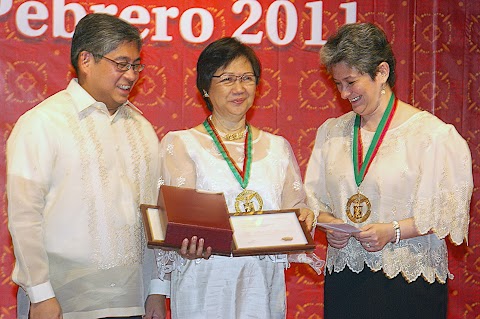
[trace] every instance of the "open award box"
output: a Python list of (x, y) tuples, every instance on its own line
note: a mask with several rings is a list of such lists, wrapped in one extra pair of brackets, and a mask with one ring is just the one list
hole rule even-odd
[(184, 188), (161, 185), (157, 205), (148, 205), (142, 204), (141, 208), (148, 245), (152, 248), (181, 248), (182, 239), (196, 237), (205, 239), (205, 248), (211, 246), (213, 254), (232, 256), (257, 255), (313, 251), (315, 247), (311, 234), (307, 230), (304, 222), (298, 221), (299, 209), (293, 209), (229, 214), (226, 202), (223, 193), (217, 193), (205, 192), (189, 188)]

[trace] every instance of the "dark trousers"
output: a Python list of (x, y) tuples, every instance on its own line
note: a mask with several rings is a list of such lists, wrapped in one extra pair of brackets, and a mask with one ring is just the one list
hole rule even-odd
[(437, 282), (430, 284), (421, 277), (410, 283), (406, 282), (401, 273), (392, 279), (388, 279), (382, 271), (374, 272), (367, 267), (358, 274), (352, 272), (346, 267), (343, 271), (325, 275), (324, 298), (324, 319), (331, 319), (445, 319), (447, 314), (448, 292), (447, 284), (441, 284)]

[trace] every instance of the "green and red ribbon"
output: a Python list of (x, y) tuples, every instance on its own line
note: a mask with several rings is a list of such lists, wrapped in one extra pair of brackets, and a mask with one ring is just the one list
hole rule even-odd
[(234, 176), (244, 190), (246, 188), (249, 182), (251, 167), (252, 155), (251, 157), (252, 149), (252, 145), (251, 128), (247, 123), (247, 131), (245, 136), (244, 149), (245, 158), (243, 164), (243, 170), (240, 170), (226, 148), (214, 126), (209, 117), (203, 123), (206, 130), (213, 140), (218, 150), (221, 154), (224, 159), (227, 163)]
[(357, 186), (360, 186), (377, 152), (390, 125), (392, 119), (396, 110), (398, 101), (392, 93), (387, 107), (375, 131), (375, 133), (364, 160), (363, 159), (363, 150), (360, 127), (361, 121), (361, 117), (357, 114), (355, 118), (353, 135), (352, 152), (354, 171), (355, 179)]

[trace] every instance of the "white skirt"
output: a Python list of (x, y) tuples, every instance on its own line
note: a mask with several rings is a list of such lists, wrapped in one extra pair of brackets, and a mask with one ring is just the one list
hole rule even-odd
[(286, 312), (285, 262), (276, 262), (271, 256), (251, 257), (233, 257), (213, 256), (208, 260), (188, 261), (181, 271), (173, 271), (171, 281), (171, 309), (172, 319), (256, 319), (285, 319)]

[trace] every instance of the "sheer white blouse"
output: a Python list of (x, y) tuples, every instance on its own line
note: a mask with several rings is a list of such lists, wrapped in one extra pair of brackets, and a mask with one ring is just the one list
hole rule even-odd
[[(172, 318), (234, 318), (239, 316), (243, 318), (285, 318), (285, 293), (284, 270), (288, 263), (287, 255), (236, 257), (213, 256), (208, 260), (185, 261), (174, 251), (156, 250), (159, 277), (163, 284), (163, 293), (171, 296)], [(161, 184), (193, 188), (224, 193), (229, 211), (235, 212), (235, 198), (243, 190), (208, 134), (200, 132), (194, 129), (168, 133), (161, 141)], [(306, 207), (306, 196), (299, 169), (289, 143), (283, 138), (260, 130), (259, 136), (253, 140), (251, 174), (247, 189), (255, 191), (263, 198), (263, 210), (271, 210)], [(224, 142), (231, 156), (241, 169), (244, 159), (244, 142)]]

